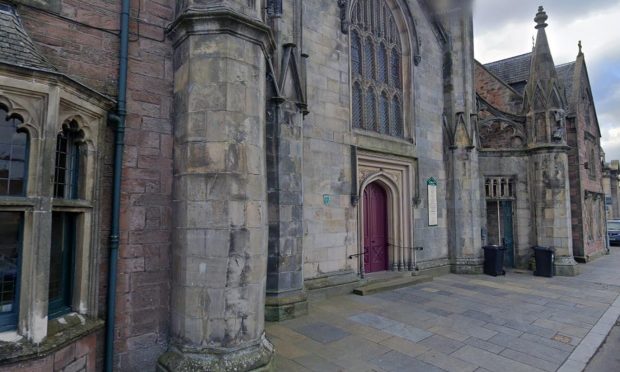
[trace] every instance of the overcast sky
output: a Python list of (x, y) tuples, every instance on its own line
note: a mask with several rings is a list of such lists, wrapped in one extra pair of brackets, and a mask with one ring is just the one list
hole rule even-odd
[(549, 17), (548, 26), (546, 30), (554, 60), (556, 65), (575, 60), (578, 52), (577, 41), (582, 40), (585, 57), (602, 134), (601, 142), (606, 154), (606, 161), (620, 159), (620, 0), (475, 0), (475, 49), (476, 57), (482, 64), (520, 54), (530, 52), (532, 48), (532, 37), (536, 34), (534, 18), (539, 5), (543, 5)]

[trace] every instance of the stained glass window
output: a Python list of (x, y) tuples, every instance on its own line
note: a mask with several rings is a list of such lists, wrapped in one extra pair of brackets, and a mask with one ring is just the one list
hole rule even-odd
[(396, 137), (404, 137), (402, 105), (403, 100), (402, 79), (401, 47), (395, 21), (390, 9), (384, 0), (357, 0), (353, 5), (353, 11), (351, 19), (351, 56), (352, 82), (352, 120), (354, 129), (362, 129)]
[(27, 156), (27, 134), (22, 132), (18, 132), (18, 127), (22, 122), (17, 116), (9, 116), (8, 110), (4, 107), (0, 105), (0, 196), (20, 196), (24, 194), (25, 190)]
[(375, 94), (372, 88), (369, 88), (366, 93), (366, 106), (364, 128), (368, 130), (377, 131), (376, 118), (376, 101)]
[(379, 104), (379, 133), (393, 135), (392, 131), (390, 131), (389, 105), (389, 100), (384, 92), (381, 96)]
[(360, 84), (356, 82), (353, 86), (352, 98), (353, 98), (352, 106), (353, 114), (352, 116), (354, 128), (359, 129), (363, 129), (363, 123), (362, 119), (363, 115), (363, 111), (362, 92)]
[(372, 39), (369, 37), (365, 39), (364, 48), (364, 61), (363, 59), (364, 78), (368, 80), (374, 80), (376, 75), (375, 72), (375, 55), (374, 50), (375, 50)]
[(391, 80), (390, 82), (395, 88), (400, 89), (401, 85), (400, 71), (400, 62), (401, 58), (400, 54), (398, 50), (394, 49), (391, 54), (390, 70), (391, 76), (390, 74)]
[(354, 75), (361, 75), (362, 73), (361, 47), (360, 39), (357, 33), (353, 32), (351, 35), (351, 57), (352, 71)]
[(392, 101), (392, 121), (390, 127), (390, 134), (393, 136), (402, 137), (403, 135), (402, 113), (402, 109), (398, 97), (394, 97)]
[(385, 46), (381, 44), (378, 49), (377, 58), (378, 80), (379, 83), (386, 84), (388, 81), (388, 71), (387, 58)]

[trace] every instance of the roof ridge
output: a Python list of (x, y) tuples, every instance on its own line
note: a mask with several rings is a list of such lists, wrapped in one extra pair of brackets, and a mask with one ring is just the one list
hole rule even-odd
[(555, 66), (557, 68), (564, 67), (569, 65), (576, 64), (576, 61), (570, 61), (572, 62), (568, 62), (560, 64)]
[(484, 64), (485, 66), (498, 63), (507, 61), (515, 59), (520, 57), (531, 56), (532, 54), (532, 52), (527, 52), (529, 53), (526, 53), (510, 57), (494, 61), (490, 62)]

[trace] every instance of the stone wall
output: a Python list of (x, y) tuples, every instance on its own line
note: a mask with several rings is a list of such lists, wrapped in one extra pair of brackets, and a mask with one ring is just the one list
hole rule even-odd
[[(482, 151), (480, 159), (480, 173), (483, 180), (487, 177), (492, 176), (514, 177), (516, 188), (516, 198), (513, 204), (513, 235), (515, 251), (515, 265), (520, 268), (526, 268), (529, 259), (533, 253), (531, 247), (536, 244), (536, 240), (533, 230), (533, 218), (532, 201), (530, 195), (531, 190), (530, 185), (530, 177), (528, 167), (528, 155), (524, 152), (519, 155), (511, 155), (499, 153), (491, 151)], [(491, 223), (487, 215), (487, 224)], [(490, 226), (488, 234), (492, 234)], [(493, 220), (494, 225), (498, 224)]]
[[(115, 369), (128, 371), (146, 367), (154, 368), (156, 358), (165, 348), (168, 340), (171, 212), (172, 164), (172, 126), (170, 118), (172, 103), (172, 62), (171, 47), (164, 34), (164, 28), (172, 19), (174, 2), (167, 0), (132, 2), (128, 91), (128, 109), (126, 143), (123, 166), (121, 240), (119, 264)], [(63, 73), (98, 91), (113, 97), (117, 94), (118, 39), (120, 3), (102, 0), (84, 1), (73, 0), (44, 2), (36, 0), (16, 1), (30, 6), (19, 6), (18, 10), (26, 28), (45, 57)], [(101, 231), (99, 305), (101, 317), (105, 309), (107, 278), (107, 253), (109, 225), (110, 189), (113, 139), (109, 130), (104, 151), (107, 155), (103, 181)], [(35, 8), (40, 6), (49, 13)]]
[[(317, 0), (303, 1), (304, 11), (304, 30), (303, 51), (309, 55), (308, 66), (308, 103), (310, 111), (303, 122), (303, 132), (304, 238), (303, 242), (304, 256), (304, 277), (308, 279), (324, 274), (338, 271), (351, 270), (356, 267), (355, 262), (348, 260), (347, 255), (357, 253), (357, 229), (355, 209), (351, 205), (351, 186), (354, 175), (351, 168), (351, 131), (349, 121), (349, 51), (348, 37), (340, 32), (339, 9), (336, 2)], [(328, 195), (331, 201), (328, 206), (323, 203), (323, 195)]]
[[(585, 65), (582, 58), (578, 58), (575, 77), (580, 87), (579, 91), (573, 92), (573, 117), (569, 119), (567, 138), (571, 147), (569, 163), (569, 172), (571, 183), (572, 217), (574, 249), (576, 257), (583, 261), (587, 261), (602, 254), (606, 248), (604, 191), (602, 182), (603, 168), (600, 159), (600, 133), (596, 119), (593, 113), (592, 99), (589, 90), (589, 83), (585, 69)], [(595, 155), (592, 160), (592, 151)]]
[[(310, 112), (303, 122), (304, 144), (303, 181), (304, 187), (304, 278), (310, 279), (336, 272), (358, 270), (357, 260), (348, 260), (349, 255), (358, 253), (358, 207), (351, 204), (351, 196), (357, 194), (358, 190), (353, 190), (357, 176), (352, 164), (352, 146), (388, 157), (392, 155), (417, 160), (418, 172), (410, 194), (418, 197), (413, 214), (413, 226), (401, 226), (406, 230), (413, 229), (413, 245), (426, 247), (418, 258), (427, 262), (424, 267), (444, 266), (448, 254), (447, 240), (446, 191), (448, 186), (444, 160), (442, 121), (443, 105), (443, 46), (436, 30), (417, 1), (406, 1), (416, 24), (417, 37), (421, 43), (422, 59), (418, 66), (412, 66), (413, 105), (410, 109), (407, 123), (412, 131), (412, 142), (351, 129), (350, 117), (349, 36), (342, 33), (337, 3), (320, 0), (304, 0), (304, 30), (303, 51), (308, 54), (308, 104)], [(433, 176), (439, 183), (438, 191), (439, 227), (428, 227), (426, 180)], [(326, 204), (324, 196), (330, 200)]]
[[(415, 187), (414, 194), (420, 198), (414, 205), (414, 240), (413, 245), (424, 247), (424, 251), (418, 253), (418, 258), (425, 269), (443, 265), (448, 257), (449, 222), (447, 213), (448, 173), (446, 166), (446, 154), (447, 146), (445, 142), (443, 124), (443, 115), (445, 108), (443, 99), (444, 57), (445, 42), (438, 34), (437, 28), (425, 14), (429, 10), (423, 9), (417, 1), (408, 1), (409, 5), (415, 21), (418, 38), (421, 42), (421, 61), (419, 65), (414, 67), (413, 79), (414, 87), (414, 120), (416, 155), (418, 162), (418, 174), (415, 179)], [(428, 199), (427, 180), (432, 177), (437, 181), (438, 221), (438, 227), (432, 227), (428, 225)]]
[(491, 105), (507, 113), (515, 114), (519, 114), (523, 104), (523, 97), (492, 74), (477, 61), (475, 62), (475, 74), (476, 92)]

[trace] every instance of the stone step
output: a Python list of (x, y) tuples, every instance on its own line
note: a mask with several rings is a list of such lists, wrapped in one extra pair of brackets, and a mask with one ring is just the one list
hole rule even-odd
[(373, 281), (367, 284), (361, 286), (354, 289), (353, 293), (357, 295), (364, 296), (386, 291), (402, 288), (432, 281), (434, 279), (430, 276), (421, 275), (417, 276), (412, 276), (407, 276), (390, 279)]

